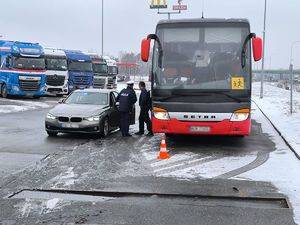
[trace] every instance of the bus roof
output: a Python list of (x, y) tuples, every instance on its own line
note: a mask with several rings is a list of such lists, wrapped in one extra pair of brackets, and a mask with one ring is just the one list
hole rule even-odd
[(158, 22), (158, 25), (167, 24), (185, 23), (244, 23), (249, 24), (249, 20), (244, 18), (232, 18), (228, 19), (222, 18), (196, 18), (194, 19), (184, 19), (166, 20), (162, 20)]

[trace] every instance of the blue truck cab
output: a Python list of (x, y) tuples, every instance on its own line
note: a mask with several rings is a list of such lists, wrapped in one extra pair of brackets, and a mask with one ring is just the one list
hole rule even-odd
[(89, 88), (93, 86), (93, 76), (94, 76), (93, 72), (92, 61), (90, 57), (90, 56), (85, 54), (80, 51), (77, 51), (65, 50), (66, 55), (67, 59), (68, 68), (69, 76), (69, 92), (71, 92), (77, 89), (80, 89)]
[(0, 90), (1, 96), (5, 98), (11, 95), (18, 96), (26, 96), (39, 97), (44, 95), (46, 82), (45, 67), (44, 52), (42, 47), (38, 44), (21, 42), (11, 41), (0, 41)]

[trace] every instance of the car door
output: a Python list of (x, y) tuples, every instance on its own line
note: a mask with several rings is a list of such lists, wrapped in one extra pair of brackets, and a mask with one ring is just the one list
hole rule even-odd
[(111, 127), (116, 128), (118, 128), (120, 123), (120, 118), (119, 114), (118, 105), (116, 103), (116, 97), (114, 93), (115, 92), (110, 92), (110, 110), (111, 112), (110, 117), (110, 121)]

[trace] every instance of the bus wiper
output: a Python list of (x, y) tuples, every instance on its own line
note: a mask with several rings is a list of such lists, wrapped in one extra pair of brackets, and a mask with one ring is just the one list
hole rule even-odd
[(246, 64), (246, 51), (247, 43), (254, 37), (256, 37), (256, 34), (254, 33), (250, 33), (246, 38), (243, 44), (241, 55), (241, 64), (242, 68), (244, 68)]

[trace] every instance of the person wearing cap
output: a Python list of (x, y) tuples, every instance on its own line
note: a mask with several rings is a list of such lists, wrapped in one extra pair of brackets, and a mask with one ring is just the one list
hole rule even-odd
[(137, 135), (143, 135), (144, 133), (144, 125), (146, 122), (148, 132), (150, 132), (146, 135), (151, 136), (153, 136), (151, 118), (150, 120), (149, 113), (149, 112), (151, 108), (151, 100), (150, 93), (146, 88), (145, 82), (141, 81), (139, 84), (139, 89), (140, 87), (141, 92), (139, 100), (139, 105), (141, 109), (140, 111), (139, 120), (139, 132), (135, 133)]
[(130, 118), (130, 113), (132, 113), (133, 107), (133, 106), (137, 101), (137, 97), (135, 91), (133, 90), (134, 82), (135, 81), (128, 81), (127, 84), (127, 88), (123, 89), (119, 94), (116, 99), (116, 101), (120, 103), (119, 109), (120, 115), (120, 126), (123, 138), (124, 137), (130, 137), (131, 135), (129, 134)]

